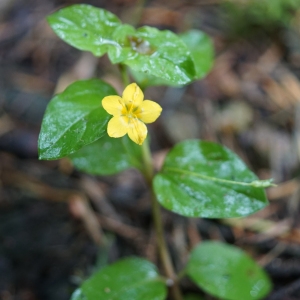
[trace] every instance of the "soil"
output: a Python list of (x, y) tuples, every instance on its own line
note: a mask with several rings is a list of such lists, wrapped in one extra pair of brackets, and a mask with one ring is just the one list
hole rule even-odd
[[(267, 300), (300, 300), (300, 255), (299, 190), (300, 84), (300, 52), (299, 11), (293, 11), (289, 24), (271, 21), (264, 24), (247, 21), (238, 29), (233, 16), (221, 0), (185, 1), (176, 0), (167, 4), (161, 0), (144, 1), (126, 0), (97, 1), (57, 0), (1, 0), (0, 5), (0, 259), (0, 300), (67, 300), (80, 283), (102, 265), (122, 257), (137, 255), (158, 263), (148, 192), (141, 176), (136, 170), (128, 170), (118, 175), (103, 177), (93, 177), (75, 170), (67, 159), (56, 161), (38, 161), (37, 140), (44, 112), (53, 94), (61, 91), (74, 80), (97, 76), (110, 83), (118, 90), (123, 90), (117, 67), (110, 65), (107, 56), (97, 59), (88, 53), (78, 51), (57, 38), (46, 22), (46, 16), (61, 7), (77, 3), (88, 3), (111, 11), (124, 21), (180, 32), (193, 28), (203, 30), (213, 39), (216, 53), (215, 66), (207, 77), (184, 88), (158, 87), (146, 90), (147, 98), (154, 99), (163, 106), (165, 117), (160, 119), (149, 129), (156, 166), (160, 164), (167, 151), (178, 141), (188, 138), (199, 138), (218, 142), (235, 151), (261, 179), (274, 178), (278, 186), (267, 190), (270, 205), (266, 209), (244, 219), (217, 220), (201, 219), (187, 219), (163, 210), (166, 235), (178, 271), (184, 266), (189, 250), (201, 240), (218, 240), (237, 245), (249, 253), (270, 274), (274, 287)], [(186, 279), (182, 285), (184, 292), (195, 292), (207, 299), (211, 299)], [(109, 248), (102, 247), (103, 236), (109, 239)]]

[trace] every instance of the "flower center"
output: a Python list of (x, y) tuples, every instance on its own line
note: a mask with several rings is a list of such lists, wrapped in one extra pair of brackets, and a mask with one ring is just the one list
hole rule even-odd
[(132, 105), (129, 106), (131, 107), (125, 106), (122, 112), (122, 115), (124, 115), (131, 119), (136, 118), (137, 118), (136, 112), (137, 108)]
[(127, 115), (128, 118), (136, 118), (136, 115), (134, 113), (130, 112), (128, 112)]

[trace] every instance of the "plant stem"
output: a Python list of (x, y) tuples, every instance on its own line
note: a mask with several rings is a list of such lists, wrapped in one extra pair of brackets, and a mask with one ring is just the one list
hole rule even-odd
[(170, 291), (172, 295), (172, 299), (177, 300), (182, 300), (181, 290), (180, 290), (176, 275), (170, 256), (166, 243), (164, 235), (160, 208), (157, 199), (152, 191), (152, 212), (154, 224), (155, 229), (157, 237), (157, 243), (158, 249), (165, 273), (168, 278), (172, 280), (172, 284), (170, 287)]
[(152, 190), (152, 182), (154, 174), (152, 163), (151, 151), (150, 150), (149, 144), (149, 140), (150, 139), (146, 138), (142, 145), (142, 156), (144, 165), (144, 175), (147, 181)]
[(177, 278), (167, 246), (164, 235), (162, 219), (160, 207), (152, 188), (152, 184), (154, 172), (153, 170), (151, 154), (149, 146), (148, 139), (146, 139), (142, 146), (142, 150), (144, 166), (144, 175), (148, 184), (151, 189), (152, 211), (153, 221), (157, 239), (157, 244), (158, 250), (163, 267), (164, 271), (166, 275), (171, 281), (170, 291), (172, 295), (172, 299), (177, 300), (183, 300), (182, 295), (179, 287)]
[(126, 66), (123, 64), (119, 64), (118, 67), (119, 65), (119, 69), (121, 73), (123, 83), (124, 87), (128, 86), (130, 82)]
[[(157, 238), (157, 245), (160, 257), (163, 267), (165, 273), (169, 280), (171, 280), (170, 286), (170, 290), (173, 300), (181, 300), (183, 299), (174, 268), (170, 256), (165, 239), (163, 229), (162, 218), (159, 204), (153, 192), (152, 185), (154, 173), (151, 154), (148, 139), (146, 139), (142, 145), (143, 167), (142, 172), (151, 190), (152, 216), (153, 216), (154, 226)], [(126, 66), (122, 64), (119, 64), (119, 68), (122, 76), (124, 87), (126, 87), (130, 82)]]

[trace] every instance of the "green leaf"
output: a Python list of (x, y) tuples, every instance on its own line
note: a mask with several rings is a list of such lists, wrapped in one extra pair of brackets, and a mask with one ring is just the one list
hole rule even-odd
[(114, 31), (121, 23), (119, 19), (113, 14), (103, 9), (84, 4), (74, 5), (62, 9), (50, 15), (47, 19), (54, 32), (63, 40), (74, 47), (80, 50), (84, 50), (92, 52), (96, 56), (100, 56), (107, 52), (108, 46), (121, 47), (111, 38)]
[(253, 182), (257, 181), (257, 177), (251, 172), (238, 156), (228, 149), (218, 144), (210, 142), (195, 140), (189, 140), (177, 144), (168, 154), (161, 172), (156, 175), (154, 179), (154, 188), (157, 198), (161, 205), (167, 209), (187, 217), (225, 218), (246, 216), (263, 208), (268, 204), (263, 187), (252, 186)]
[(136, 33), (136, 29), (132, 26), (127, 24), (123, 24), (125, 25), (121, 25), (114, 31), (113, 38), (120, 46), (121, 47), (111, 47), (108, 52), (108, 53), (109, 58), (113, 64), (119, 63), (124, 61), (124, 60), (128, 59), (128, 57), (137, 55), (136, 49), (132, 44), (131, 40)]
[(209, 72), (213, 65), (214, 59), (214, 48), (211, 40), (209, 36), (199, 30), (190, 30), (180, 35), (180, 37), (184, 42), (187, 46), (191, 53), (192, 58), (194, 62), (196, 73), (196, 79), (201, 79)]
[(76, 168), (85, 172), (96, 175), (108, 175), (115, 174), (126, 169), (134, 167), (140, 169), (141, 169), (141, 147), (133, 142), (126, 136), (122, 138), (111, 138), (106, 133), (103, 137), (95, 142), (84, 147), (77, 152), (69, 156)]
[(203, 242), (192, 251), (187, 266), (187, 274), (198, 286), (208, 293), (221, 298), (231, 300), (248, 300), (263, 299), (269, 292), (271, 288), (271, 282), (264, 270), (253, 260), (239, 248), (218, 242)]
[(82, 293), (84, 294), (86, 300), (94, 300), (96, 299), (107, 300), (165, 300), (167, 292), (166, 286), (163, 280), (159, 275), (155, 266), (148, 261), (140, 258), (128, 258), (119, 261), (102, 269), (96, 273), (81, 286)]
[(116, 91), (109, 85), (102, 81), (97, 79), (86, 80), (78, 81), (72, 84), (62, 93), (55, 96), (50, 102), (46, 110), (42, 125), (38, 143), (40, 159), (57, 159), (71, 154), (84, 146), (93, 142), (100, 138), (105, 133), (107, 123), (110, 117), (104, 109), (101, 104), (102, 99), (108, 95), (117, 95)]
[(108, 51), (109, 57), (113, 63), (121, 62), (127, 65), (132, 69), (141, 72), (160, 78), (174, 84), (182, 85), (191, 82), (195, 76), (195, 69), (194, 64), (187, 47), (183, 41), (175, 34), (167, 30), (161, 31), (155, 28), (145, 26), (136, 30), (132, 27), (128, 25), (123, 25), (116, 30), (114, 34), (115, 41), (122, 46), (122, 49), (111, 47)]
[(150, 75), (146, 73), (140, 72), (136, 70), (130, 69), (129, 71), (134, 79), (134, 80), (142, 89), (146, 89), (147, 87), (154, 86), (170, 86), (179, 87), (183, 85), (176, 84), (172, 82), (170, 82), (164, 79)]
[[(191, 30), (179, 35), (180, 39), (185, 43), (189, 51), (194, 64), (195, 70), (195, 75), (193, 79), (194, 80), (203, 78), (210, 70), (212, 68), (214, 60), (214, 49), (213, 44), (211, 40), (208, 35), (199, 30)], [(180, 84), (168, 81), (159, 77), (156, 77), (148, 73), (144, 73), (137, 70), (129, 70), (137, 83), (144, 88), (151, 86), (159, 86), (163, 85), (172, 86), (180, 86)]]

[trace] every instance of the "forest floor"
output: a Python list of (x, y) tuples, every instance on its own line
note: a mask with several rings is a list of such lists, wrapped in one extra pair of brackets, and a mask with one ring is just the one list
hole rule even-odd
[[(157, 256), (148, 194), (140, 174), (133, 169), (110, 177), (93, 177), (75, 170), (67, 159), (56, 161), (38, 161), (37, 140), (44, 112), (53, 94), (61, 91), (75, 80), (93, 77), (98, 77), (109, 82), (119, 91), (123, 89), (117, 67), (110, 67), (107, 57), (97, 58), (88, 53), (78, 51), (57, 38), (44, 18), (58, 8), (76, 3), (88, 3), (111, 11), (125, 22), (130, 22), (133, 15), (139, 14), (139, 24), (180, 32), (193, 28), (203, 30), (212, 38), (215, 48), (215, 65), (207, 77), (184, 88), (157, 87), (146, 90), (147, 98), (159, 102), (164, 108), (163, 116), (150, 129), (151, 139), (155, 162), (159, 165), (167, 151), (178, 141), (191, 138), (199, 138), (218, 142), (235, 151), (261, 179), (273, 178), (278, 185), (267, 190), (270, 205), (262, 211), (243, 219), (187, 219), (164, 210), (163, 214), (168, 244), (173, 245), (172, 254), (178, 271), (185, 264), (189, 250), (201, 240), (218, 240), (237, 245), (250, 254), (271, 276), (273, 289), (267, 300), (300, 300), (300, 182), (299, 178), (300, 136), (300, 41), (299, 22), (296, 11), (288, 25), (269, 21), (268, 26), (249, 22), (234, 30), (234, 17), (221, 1), (165, 1), (159, 0), (145, 1), (143, 9), (136, 0), (87, 1), (67, 0), (1, 0), (0, 5), (0, 274), (0, 300), (67, 300), (82, 280), (91, 274), (107, 255), (110, 262), (125, 256), (138, 255), (157, 263)], [(111, 246), (108, 252), (100, 248), (102, 231), (111, 238)], [(183, 281), (183, 290), (198, 293), (211, 300), (189, 281)]]

